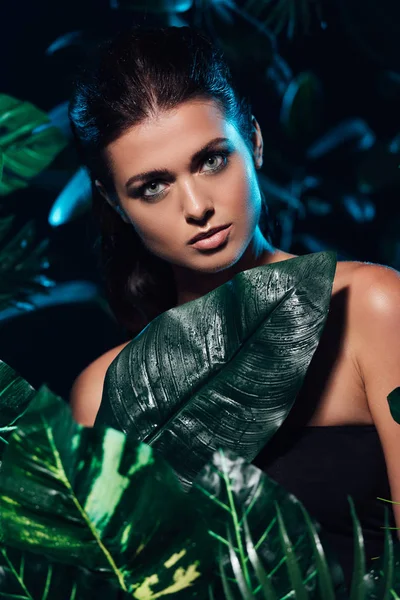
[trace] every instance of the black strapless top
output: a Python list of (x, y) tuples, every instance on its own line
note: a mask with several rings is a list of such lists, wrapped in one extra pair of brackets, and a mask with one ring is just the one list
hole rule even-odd
[(395, 526), (393, 512), (389, 503), (377, 500), (377, 497), (391, 499), (390, 491), (384, 456), (376, 428), (372, 425), (346, 425), (342, 426), (306, 426), (290, 432), (283, 426), (252, 462), (293, 494), (302, 502), (309, 512), (322, 526), (325, 532), (325, 538), (336, 553), (344, 572), (347, 585), (351, 580), (353, 565), (353, 532), (348, 495), (352, 496), (357, 514), (363, 530), (368, 565), (371, 559), (383, 553), (385, 507), (389, 508), (390, 526)]

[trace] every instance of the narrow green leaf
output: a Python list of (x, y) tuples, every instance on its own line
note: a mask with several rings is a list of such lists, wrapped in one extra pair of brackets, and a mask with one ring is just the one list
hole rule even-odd
[(308, 513), (303, 504), (299, 502), (311, 541), (313, 546), (317, 572), (317, 576), (320, 595), (323, 600), (335, 600), (335, 596), (330, 569), (327, 563), (323, 547), (322, 546), (321, 541)]
[(261, 563), (254, 545), (249, 528), (246, 516), (244, 514), (243, 519), (244, 530), (247, 554), (254, 570), (264, 596), (265, 600), (278, 600), (276, 593), (267, 573)]
[(308, 600), (308, 594), (302, 580), (302, 575), (294, 552), (293, 547), (287, 532), (280, 509), (278, 504), (276, 504), (276, 509), (279, 529), (282, 545), (286, 559), (286, 565), (292, 587), (294, 591), (296, 600)]
[[(236, 541), (238, 548), (238, 554), (239, 552), (241, 566), (244, 572), (244, 577), (248, 587), (250, 583), (250, 578), (246, 563), (245, 562), (245, 556), (243, 543), (237, 510), (234, 499), (231, 481), (227, 472), (227, 467), (224, 453), (221, 449), (220, 453), (223, 469), (223, 475), (227, 492), (232, 523), (234, 529)], [(230, 538), (229, 526), (228, 529), (228, 539), (230, 554), (231, 557), (232, 541)]]
[(247, 571), (248, 570), (244, 571), (243, 567), (240, 563), (233, 546), (231, 534), (228, 525), (227, 530), (227, 537), (229, 545), (229, 555), (232, 568), (239, 589), (243, 600), (253, 600), (253, 596), (251, 586), (250, 588), (250, 583), (246, 577), (247, 575)]
[(394, 559), (393, 540), (389, 528), (389, 517), (388, 508), (385, 506), (385, 538), (383, 562), (383, 576), (384, 578), (382, 587), (383, 589), (382, 600), (390, 600), (391, 596), (391, 591), (394, 584)]
[(225, 597), (225, 600), (235, 600), (235, 598), (228, 580), (223, 563), (224, 560), (223, 556), (221, 552), (219, 552), (218, 555), (218, 563), (220, 575), (222, 583), (222, 585)]
[(350, 594), (350, 600), (365, 600), (366, 596), (366, 584), (365, 579), (366, 573), (365, 566), (366, 558), (365, 560), (364, 540), (360, 523), (357, 516), (352, 498), (349, 495), (348, 499), (350, 504), (351, 513), (353, 524), (354, 548), (354, 566)]

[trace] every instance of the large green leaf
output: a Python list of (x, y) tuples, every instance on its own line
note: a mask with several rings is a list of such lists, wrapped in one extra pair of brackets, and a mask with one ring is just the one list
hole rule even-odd
[(121, 429), (134, 441), (144, 441), (158, 450), (174, 468), (185, 488), (189, 488), (195, 476), (219, 447), (233, 450), (250, 462), (280, 427), (292, 407), (320, 338), (329, 308), (336, 261), (335, 252), (321, 252), (247, 270), (200, 298), (169, 310), (152, 321), (117, 357), (110, 366), (106, 375), (102, 401), (96, 421)]
[(47, 114), (28, 102), (21, 101), (8, 95), (0, 94), (0, 151), (3, 161), (3, 173), (0, 183), (0, 195), (6, 195), (17, 189), (27, 187), (30, 180), (49, 165), (60, 151), (66, 146), (67, 142), (59, 128), (52, 126)]
[[(220, 559), (225, 575), (229, 575), (228, 568), (230, 563), (232, 570), (229, 580), (236, 580), (242, 598), (246, 597), (242, 590), (250, 590), (250, 596), (278, 600), (291, 597), (302, 599), (334, 598), (334, 585), (330, 576), (323, 548), (316, 529), (316, 525), (296, 498), (258, 468), (249, 464), (232, 452), (220, 450), (214, 454), (211, 461), (198, 474), (187, 497), (196, 501), (200, 511), (204, 511), (210, 521), (210, 533), (220, 544)], [(337, 579), (335, 584), (337, 588), (344, 582)], [(261, 589), (265, 591), (266, 595), (259, 594)], [(319, 595), (322, 589), (324, 596)], [(340, 569), (336, 563), (335, 569)]]
[(19, 549), (43, 554), (50, 560), (87, 568), (118, 584), (121, 589), (139, 600), (146, 600), (181, 589), (182, 598), (195, 598), (200, 587), (198, 580), (211, 558), (208, 552), (209, 536), (200, 518), (193, 518), (193, 512), (171, 468), (145, 444), (131, 446), (123, 434), (112, 429), (82, 427), (73, 420), (68, 405), (43, 387), (19, 421), (19, 427), (11, 436), (3, 457), (0, 481), (0, 524), (3, 543)]

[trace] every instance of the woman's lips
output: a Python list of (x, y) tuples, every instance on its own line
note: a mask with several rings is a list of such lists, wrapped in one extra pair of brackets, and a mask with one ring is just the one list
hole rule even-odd
[(213, 235), (203, 239), (199, 240), (191, 245), (192, 247), (200, 249), (211, 249), (216, 248), (222, 244), (226, 239), (233, 225), (231, 225), (224, 229), (219, 231)]

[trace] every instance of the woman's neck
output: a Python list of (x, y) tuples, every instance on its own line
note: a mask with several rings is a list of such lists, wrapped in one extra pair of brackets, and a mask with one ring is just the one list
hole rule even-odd
[(232, 266), (214, 273), (210, 272), (204, 273), (200, 271), (183, 268), (176, 265), (172, 265), (177, 292), (177, 306), (196, 299), (204, 295), (225, 283), (234, 277), (238, 273), (259, 266), (270, 264), (296, 256), (275, 248), (268, 243), (262, 235), (262, 238), (250, 244), (239, 260)]

